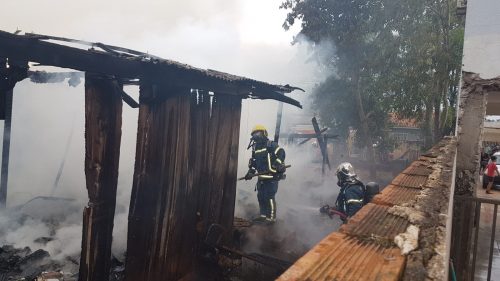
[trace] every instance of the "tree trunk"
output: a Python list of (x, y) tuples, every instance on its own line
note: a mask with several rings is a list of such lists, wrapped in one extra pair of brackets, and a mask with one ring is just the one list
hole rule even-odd
[(432, 141), (432, 128), (431, 124), (432, 112), (432, 103), (429, 99), (425, 104), (424, 126), (423, 128), (424, 134), (424, 147), (428, 149), (431, 145)]
[(437, 143), (439, 140), (441, 136), (440, 124), (441, 102), (441, 89), (442, 81), (437, 80), (437, 93), (434, 98), (433, 113), (433, 143)]
[[(440, 127), (442, 135), (445, 131), (446, 124), (448, 115), (449, 107), (446, 91), (443, 96), (443, 111), (441, 114), (441, 122)], [(444, 88), (447, 89), (448, 87)]]
[(358, 112), (364, 136), (365, 136), (365, 144), (367, 148), (369, 161), (370, 165), (369, 164), (370, 178), (376, 178), (375, 159), (375, 152), (373, 146), (372, 136), (369, 129), (368, 120), (365, 113), (362, 100), (360, 86), (360, 80), (359, 73), (356, 73), (353, 77), (355, 88), (354, 94), (355, 92), (356, 103), (358, 108)]

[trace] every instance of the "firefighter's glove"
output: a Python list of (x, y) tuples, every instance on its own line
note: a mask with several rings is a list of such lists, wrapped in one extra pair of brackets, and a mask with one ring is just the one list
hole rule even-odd
[(246, 180), (250, 180), (254, 177), (252, 176), (255, 174), (250, 171), (248, 171), (244, 178)]
[(276, 171), (279, 173), (285, 173), (286, 171), (286, 166), (283, 164), (281, 164), (276, 167)]

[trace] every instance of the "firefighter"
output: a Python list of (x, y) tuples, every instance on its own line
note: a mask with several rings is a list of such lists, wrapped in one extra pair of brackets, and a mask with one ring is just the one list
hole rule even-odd
[(268, 134), (266, 128), (261, 125), (256, 125), (251, 132), (251, 140), (249, 145), (252, 149), (252, 156), (249, 161), (248, 165), (249, 169), (245, 176), (245, 180), (251, 180), (254, 174), (259, 173), (258, 180), (256, 186), (258, 202), (259, 202), (260, 216), (254, 219), (254, 221), (272, 223), (276, 222), (276, 205), (275, 194), (277, 193), (279, 180), (284, 179), (284, 172), (286, 171), (285, 162), (285, 152), (283, 148), (279, 147), (277, 143), (268, 139)]
[(345, 214), (347, 218), (351, 217), (358, 211), (362, 208), (365, 202), (365, 194), (366, 190), (364, 185), (358, 178), (354, 171), (353, 166), (349, 163), (345, 162), (340, 164), (337, 169), (336, 173), (338, 180), (337, 185), (341, 188), (339, 193), (335, 205), (335, 209)]

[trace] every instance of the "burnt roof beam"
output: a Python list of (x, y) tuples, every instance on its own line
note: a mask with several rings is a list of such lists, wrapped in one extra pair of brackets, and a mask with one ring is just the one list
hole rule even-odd
[(120, 56), (113, 53), (98, 51), (93, 49), (87, 50), (44, 41), (37, 37), (22, 35), (17, 35), (6, 32), (0, 30), (0, 57), (25, 61), (36, 62), (42, 65), (47, 65), (115, 76), (128, 79), (146, 79), (156, 84), (165, 83), (165, 82), (196, 89), (242, 96), (244, 98), (272, 99), (284, 102), (302, 108), (301, 104), (297, 101), (284, 95), (298, 88), (287, 85), (283, 86), (270, 84), (246, 78), (212, 70), (204, 70), (173, 61), (155, 58), (127, 57)]

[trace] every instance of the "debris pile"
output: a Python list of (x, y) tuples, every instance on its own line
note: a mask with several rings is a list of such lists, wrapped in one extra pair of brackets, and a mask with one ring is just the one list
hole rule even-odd
[(65, 265), (51, 259), (49, 253), (41, 249), (33, 251), (28, 247), (20, 249), (8, 245), (0, 247), (0, 280), (10, 280), (14, 281), (21, 280), (70, 280), (76, 280), (76, 277), (63, 273), (62, 269)]

